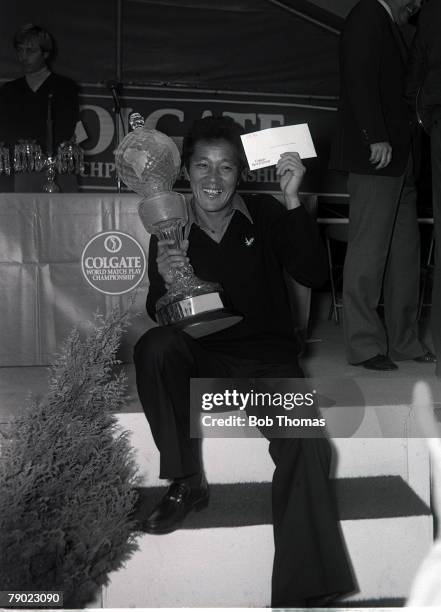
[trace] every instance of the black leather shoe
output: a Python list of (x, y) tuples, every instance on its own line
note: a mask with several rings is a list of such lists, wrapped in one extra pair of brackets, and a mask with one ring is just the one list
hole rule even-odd
[(173, 482), (161, 500), (153, 510), (143, 525), (143, 530), (148, 533), (153, 534), (166, 534), (174, 531), (179, 528), (187, 515), (192, 510), (199, 511), (208, 505), (209, 497), (209, 487), (204, 477), (201, 485), (194, 489), (184, 482)]
[(377, 371), (388, 371), (397, 370), (398, 366), (393, 362), (385, 355), (379, 354), (356, 365), (362, 365), (364, 368)]
[(436, 363), (437, 361), (436, 357), (431, 351), (427, 351), (426, 353), (420, 356), (413, 359), (415, 362), (420, 363)]

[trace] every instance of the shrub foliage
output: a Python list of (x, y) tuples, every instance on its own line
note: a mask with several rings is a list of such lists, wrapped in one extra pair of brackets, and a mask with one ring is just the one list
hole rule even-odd
[(135, 501), (136, 469), (127, 434), (118, 429), (113, 414), (121, 411), (124, 405), (127, 385), (124, 373), (115, 374), (116, 354), (122, 334), (127, 325), (128, 315), (115, 311), (106, 318), (97, 315), (86, 338), (82, 339), (77, 329), (67, 338), (55, 363), (50, 369), (48, 394), (42, 399), (30, 399), (23, 413), (11, 421), (2, 442), (0, 462), (0, 584), (2, 590), (59, 590), (64, 592), (64, 607), (83, 607), (95, 599), (98, 587), (106, 583), (109, 572), (118, 569), (137, 548), (131, 517)]

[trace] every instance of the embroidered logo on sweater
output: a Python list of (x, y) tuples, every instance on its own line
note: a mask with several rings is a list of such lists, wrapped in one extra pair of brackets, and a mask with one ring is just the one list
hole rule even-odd
[(245, 245), (248, 247), (252, 246), (254, 242), (255, 238), (254, 237), (250, 237), (250, 238), (245, 237)]

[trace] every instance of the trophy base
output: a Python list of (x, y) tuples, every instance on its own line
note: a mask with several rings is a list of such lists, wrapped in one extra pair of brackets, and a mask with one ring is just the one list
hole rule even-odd
[(45, 193), (60, 193), (61, 191), (59, 187), (56, 183), (46, 183), (43, 185), (42, 192)]
[(184, 331), (194, 338), (202, 337), (222, 330), (234, 325), (242, 320), (243, 316), (237, 313), (231, 312), (225, 308), (218, 292), (215, 292), (186, 298), (164, 306), (157, 311), (157, 318), (160, 325), (165, 326), (169, 325)]
[(242, 315), (223, 309), (216, 310), (192, 316), (183, 321), (171, 324), (175, 328), (180, 329), (189, 335), (194, 338), (199, 338), (221, 331), (238, 323), (243, 319)]

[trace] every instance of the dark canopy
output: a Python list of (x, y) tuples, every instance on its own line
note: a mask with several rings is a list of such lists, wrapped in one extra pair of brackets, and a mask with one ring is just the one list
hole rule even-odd
[[(97, 82), (118, 78), (125, 83), (164, 83), (201, 88), (290, 93), (311, 96), (333, 96), (338, 94), (337, 44), (342, 18), (306, 0), (144, 0), (121, 0), (121, 20), (119, 20), (118, 0), (77, 0), (74, 4), (51, 0), (14, 0), (1, 0), (3, 18), (0, 27), (2, 39), (8, 42), (19, 25), (31, 21), (48, 28), (58, 41), (59, 52), (53, 68), (81, 82)], [(0, 76), (8, 80), (18, 74), (12, 47), (5, 45), (0, 62)], [(117, 69), (117, 48), (121, 48), (120, 73)], [(118, 47), (118, 22), (121, 35)]]

